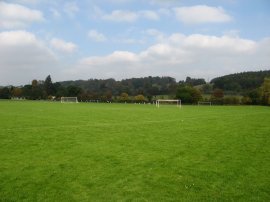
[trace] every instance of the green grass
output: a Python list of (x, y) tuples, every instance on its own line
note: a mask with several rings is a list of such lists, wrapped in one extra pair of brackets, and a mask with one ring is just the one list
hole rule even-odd
[(155, 201), (270, 201), (270, 107), (264, 107), (244, 106), (230, 107), (215, 106), (211, 107), (185, 106), (181, 109), (171, 106), (163, 106), (158, 109), (151, 105), (117, 104), (66, 104), (45, 102), (15, 101), (0, 101), (0, 201)]

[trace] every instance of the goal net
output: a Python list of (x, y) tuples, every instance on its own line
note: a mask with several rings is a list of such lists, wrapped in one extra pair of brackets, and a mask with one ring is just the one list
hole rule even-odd
[(61, 103), (78, 103), (78, 101), (77, 97), (61, 97)]
[(198, 106), (211, 106), (213, 104), (210, 102), (205, 102), (199, 101), (198, 104)]
[(160, 99), (158, 100), (156, 100), (156, 107), (158, 107), (159, 109), (161, 103), (162, 104), (174, 104), (177, 106), (175, 107), (181, 108), (181, 100), (175, 100), (169, 99), (171, 100), (163, 99), (162, 100)]

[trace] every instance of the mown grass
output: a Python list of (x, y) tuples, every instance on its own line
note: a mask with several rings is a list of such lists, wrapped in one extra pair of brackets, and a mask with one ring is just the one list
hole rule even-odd
[(36, 102), (0, 101), (0, 201), (7, 201), (270, 201), (270, 108), (249, 106), (225, 107), (215, 106), (211, 107), (185, 106), (180, 110), (171, 106), (163, 106), (158, 109), (151, 105), (117, 104), (67, 104), (44, 102)]

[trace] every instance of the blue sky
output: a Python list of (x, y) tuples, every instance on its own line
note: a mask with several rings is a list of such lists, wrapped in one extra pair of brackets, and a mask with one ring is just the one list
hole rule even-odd
[(0, 85), (17, 85), (30, 83), (32, 79), (44, 79), (49, 73), (54, 81), (99, 78), (113, 78), (118, 79), (148, 76), (172, 76), (178, 80), (183, 79), (187, 76), (209, 79), (226, 74), (245, 71), (252, 71), (270, 69), (270, 0), (211, 0), (205, 1), (187, 0), (94, 0), (90, 1), (82, 0), (78, 1), (48, 0), (1, 0), (0, 5)]

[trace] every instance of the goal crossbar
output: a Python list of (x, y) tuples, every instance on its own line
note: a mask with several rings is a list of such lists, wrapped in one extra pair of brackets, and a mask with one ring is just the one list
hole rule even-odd
[(198, 105), (207, 105), (211, 106), (213, 104), (210, 102), (204, 101), (200, 101), (199, 100)]
[(61, 97), (61, 103), (78, 103), (78, 101), (77, 97)]
[(175, 102), (176, 103), (176, 107), (182, 108), (181, 107), (181, 100), (171, 99), (159, 99), (157, 100), (156, 101), (156, 107), (160, 108), (158, 107), (160, 107), (160, 103), (165, 102)]

